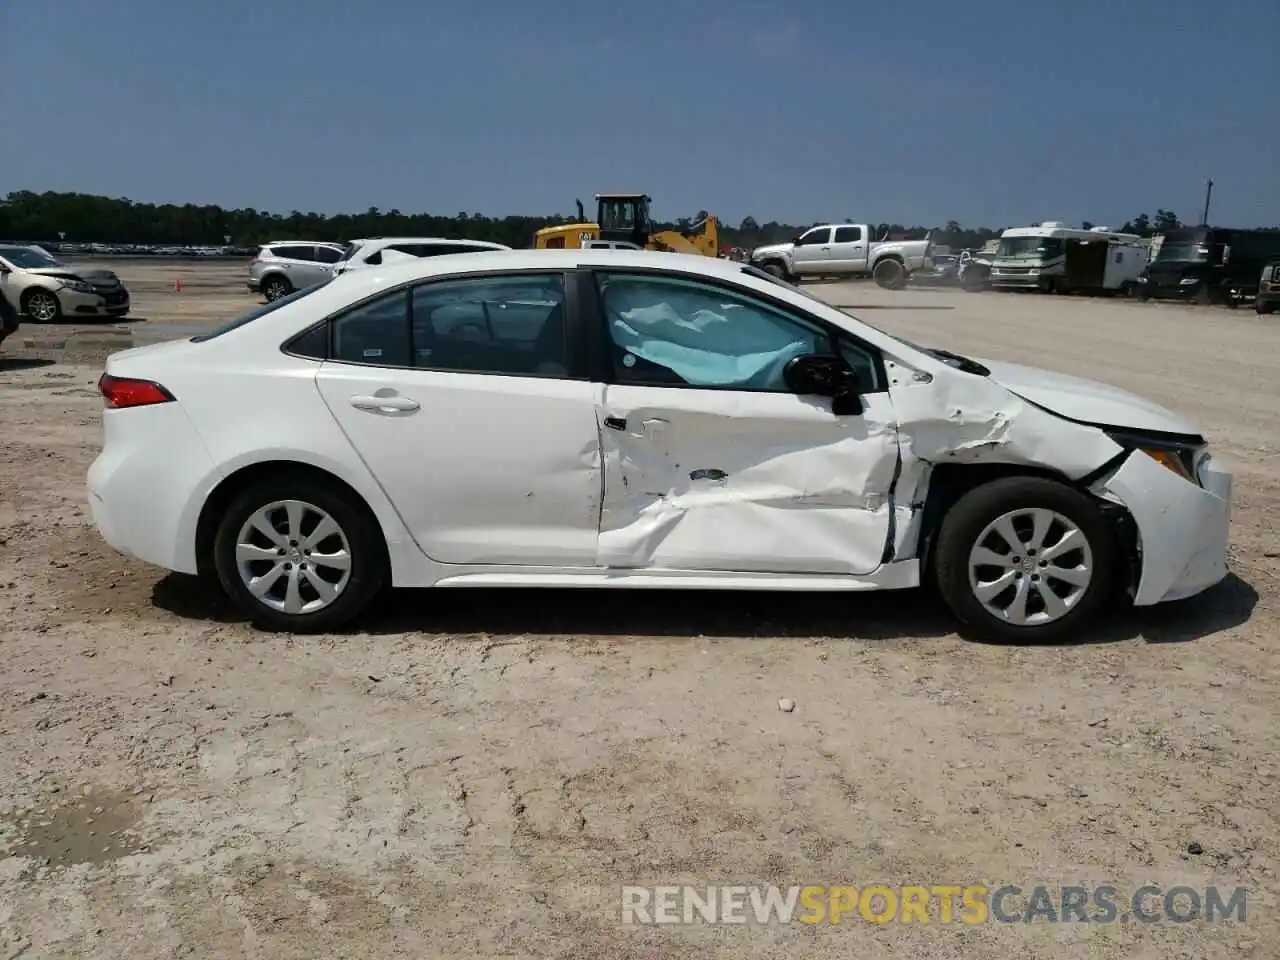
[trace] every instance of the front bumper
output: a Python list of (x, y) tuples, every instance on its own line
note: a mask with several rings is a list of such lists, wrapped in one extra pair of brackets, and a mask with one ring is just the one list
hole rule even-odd
[(1044, 284), (1044, 277), (1041, 273), (1009, 272), (1003, 269), (993, 268), (989, 274), (989, 284), (994, 287), (1004, 287), (1018, 289), (1040, 289)]
[(1233, 476), (1226, 466), (1209, 457), (1200, 465), (1200, 485), (1192, 484), (1144, 454), (1135, 452), (1094, 490), (1098, 495), (1126, 506), (1137, 525), (1142, 569), (1134, 599), (1135, 607), (1188, 598), (1222, 581), (1228, 574), (1227, 560)]
[(64, 315), (87, 316), (123, 316), (129, 312), (131, 304), (128, 292), (122, 288), (118, 290), (104, 293), (83, 293), (65, 288), (61, 288), (56, 293)]
[(1214, 292), (1207, 282), (1199, 279), (1191, 283), (1181, 283), (1177, 277), (1171, 282), (1166, 278), (1161, 282), (1154, 282), (1149, 278), (1139, 280), (1139, 290), (1141, 294), (1152, 299), (1187, 302), (1199, 299), (1206, 295), (1213, 297)]

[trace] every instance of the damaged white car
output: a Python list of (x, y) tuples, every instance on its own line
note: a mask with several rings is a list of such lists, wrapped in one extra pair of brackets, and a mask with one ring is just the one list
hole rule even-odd
[(567, 586), (849, 591), (915, 587), (933, 581), (955, 614), (979, 636), (1009, 640), (1081, 637), (1111, 600), (1126, 595), (1139, 606), (1191, 596), (1225, 578), (1231, 482), (1193, 426), (1167, 410), (1104, 384), (918, 347), (879, 331), (756, 269), (726, 260), (648, 252), (568, 250), (471, 253), (368, 268), (260, 307), (208, 336), (115, 353), (103, 376), (105, 443), (87, 478), (91, 511), (104, 538), (118, 550), (173, 571), (214, 576), (249, 617), (272, 628), (298, 632), (337, 629), (366, 608), (383, 587)]

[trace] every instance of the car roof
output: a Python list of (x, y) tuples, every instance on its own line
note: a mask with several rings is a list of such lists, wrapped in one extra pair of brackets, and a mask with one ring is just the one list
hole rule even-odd
[(449, 238), (422, 236), (402, 236), (400, 237), (379, 237), (362, 239), (354, 242), (362, 244), (373, 243), (380, 243), (384, 244), (410, 242), (418, 243), (423, 242), (464, 245), (481, 245), (500, 249), (505, 246), (494, 242), (472, 239)]
[(691, 254), (611, 249), (496, 250), (435, 256), (381, 265), (341, 275), (336, 282), (367, 284), (371, 290), (441, 275), (545, 269), (562, 270), (583, 266), (599, 267), (665, 269), (727, 279), (741, 278), (745, 264), (729, 260)]
[(341, 243), (329, 241), (297, 240), (278, 240), (276, 241), (270, 241), (260, 244), (262, 248), (291, 245), (312, 246), (324, 246), (338, 249), (342, 249), (345, 245)]
[(666, 252), (598, 249), (485, 250), (406, 259), (390, 264), (368, 265), (357, 270), (343, 272), (313, 289), (297, 301), (241, 327), (240, 337), (278, 348), (281, 336), (298, 332), (321, 317), (333, 315), (381, 293), (431, 279), (546, 271), (561, 272), (577, 268), (650, 270), (686, 275), (690, 279), (720, 280), (810, 310), (817, 309), (870, 344), (907, 359), (924, 370), (939, 369), (946, 365), (911, 345), (858, 319), (809, 293), (779, 283), (748, 264), (724, 258)]

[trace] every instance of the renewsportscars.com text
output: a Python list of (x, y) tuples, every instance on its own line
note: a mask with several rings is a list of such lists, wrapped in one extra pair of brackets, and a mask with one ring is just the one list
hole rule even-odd
[(1114, 885), (1033, 885), (940, 884), (895, 886), (807, 885), (803, 886), (719, 885), (623, 886), (621, 902), (623, 924), (836, 924), (848, 922), (887, 923), (1101, 923), (1214, 922), (1246, 919), (1248, 889), (1147, 885), (1128, 890)]

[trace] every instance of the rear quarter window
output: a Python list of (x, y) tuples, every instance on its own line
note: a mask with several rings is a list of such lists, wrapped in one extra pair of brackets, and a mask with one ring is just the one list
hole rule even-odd
[(304, 288), (286, 296), (259, 306), (235, 318), (207, 333), (192, 337), (191, 342), (204, 342), (214, 339), (248, 324), (280, 308), (312, 294), (330, 284), (333, 278), (329, 278), (316, 285)]

